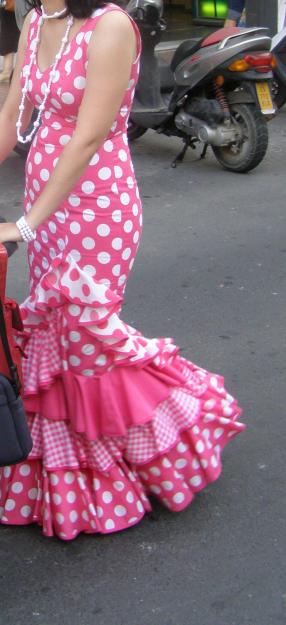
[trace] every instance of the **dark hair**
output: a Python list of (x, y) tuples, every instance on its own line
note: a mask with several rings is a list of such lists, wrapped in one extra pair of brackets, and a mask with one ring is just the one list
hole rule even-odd
[[(103, 7), (108, 4), (108, 0), (65, 0), (66, 5), (68, 13), (72, 15), (76, 18), (87, 18), (91, 16), (93, 11), (99, 8)], [(40, 12), (41, 7), (42, 3), (41, 0), (27, 0), (27, 4), (32, 8)], [(113, 0), (113, 4), (121, 6), (126, 3), (119, 0)]]

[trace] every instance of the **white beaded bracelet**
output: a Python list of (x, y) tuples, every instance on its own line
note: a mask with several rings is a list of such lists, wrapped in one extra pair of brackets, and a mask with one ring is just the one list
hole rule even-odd
[(16, 223), (16, 225), (19, 231), (24, 242), (29, 242), (36, 239), (36, 234), (30, 227), (27, 222), (25, 217), (23, 215)]

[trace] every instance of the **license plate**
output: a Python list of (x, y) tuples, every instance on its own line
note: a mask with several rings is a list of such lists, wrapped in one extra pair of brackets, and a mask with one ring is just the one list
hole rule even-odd
[(267, 115), (275, 113), (275, 108), (272, 101), (271, 93), (268, 82), (259, 82), (261, 83), (256, 83), (256, 90), (259, 103), (262, 113)]

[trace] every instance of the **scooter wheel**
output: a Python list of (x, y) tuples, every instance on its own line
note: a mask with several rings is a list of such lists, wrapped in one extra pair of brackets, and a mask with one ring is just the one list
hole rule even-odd
[(284, 84), (274, 72), (274, 77), (272, 83), (272, 97), (276, 107), (279, 109), (286, 103), (286, 89), (285, 84)]
[(234, 123), (239, 127), (240, 133), (240, 138), (235, 142), (227, 146), (212, 146), (213, 151), (215, 156), (219, 162), (225, 169), (238, 173), (245, 173), (255, 168), (263, 159), (266, 153), (268, 145), (268, 132), (267, 123), (265, 119), (258, 108), (253, 105), (243, 104), (233, 104), (230, 108), (231, 115)]
[(131, 142), (139, 138), (144, 135), (147, 131), (147, 129), (138, 125), (135, 123), (130, 119), (129, 118), (128, 125), (128, 131), (127, 129), (128, 140)]

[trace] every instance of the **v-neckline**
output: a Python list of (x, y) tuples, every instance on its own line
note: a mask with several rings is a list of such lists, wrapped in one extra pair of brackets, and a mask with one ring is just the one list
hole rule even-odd
[[(65, 52), (68, 47), (72, 45), (74, 41), (81, 32), (83, 30), (90, 19), (90, 17), (88, 17), (82, 24), (80, 28), (78, 30), (71, 38), (67, 43), (60, 60), (59, 59), (59, 63), (60, 63)], [(55, 60), (44, 70), (41, 69), (39, 65), (38, 58), (38, 50), (37, 53), (35, 57), (35, 62), (34, 60), (37, 69), (41, 75), (42, 76), (51, 71), (52, 68), (55, 62)]]

